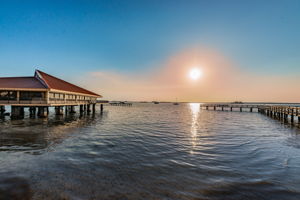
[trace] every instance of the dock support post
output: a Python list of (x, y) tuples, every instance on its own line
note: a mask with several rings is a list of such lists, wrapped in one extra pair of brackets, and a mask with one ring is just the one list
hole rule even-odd
[(291, 122), (293, 125), (294, 121), (294, 109), (292, 107), (291, 112)]
[(80, 105), (80, 113), (81, 115), (84, 111), (84, 106), (82, 105)]
[[(206, 106), (206, 110), (208, 110), (208, 106)], [(101, 105), (102, 105), (102, 104), (101, 103)]]
[(96, 104), (92, 104), (92, 110), (94, 114), (96, 111)]
[(49, 107), (38, 107), (38, 116), (42, 118), (49, 116), (48, 115), (48, 110), (47, 112), (48, 108)]
[(68, 110), (69, 110), (67, 105), (66, 107), (65, 105), (65, 115), (68, 115)]
[(58, 115), (63, 115), (63, 107), (61, 106), (56, 106), (55, 109), (55, 114)]
[(222, 105), (222, 111), (224, 111), (224, 107)]
[(251, 106), (250, 111), (251, 112), (253, 112), (253, 108)]
[(100, 112), (103, 113), (104, 107), (103, 109), (103, 104), (101, 104), (100, 107)]
[(75, 108), (75, 106), (70, 106), (70, 113), (72, 114), (76, 113)]
[(4, 115), (5, 111), (5, 106), (0, 106), (0, 115)]
[(214, 110), (216, 110), (216, 106), (214, 106)]
[(31, 117), (35, 117), (36, 113), (36, 107), (31, 107), (29, 108), (30, 116)]
[(284, 121), (285, 123), (288, 122), (288, 114), (284, 113)]
[(233, 107), (230, 107), (230, 111), (232, 112), (233, 111)]
[(18, 106), (11, 106), (11, 118), (14, 119), (23, 119), (24, 117), (24, 107)]
[(90, 104), (87, 104), (87, 113), (90, 113), (91, 111)]
[(242, 112), (242, 107), (240, 107), (240, 112)]

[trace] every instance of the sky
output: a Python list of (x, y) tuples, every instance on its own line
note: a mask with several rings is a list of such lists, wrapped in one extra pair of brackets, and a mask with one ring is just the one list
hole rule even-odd
[[(84, 0), (80, 1), (58, 0), (19, 1), (13, 0), (0, 0), (0, 76), (30, 76), (38, 69), (99, 93), (109, 100), (176, 101), (203, 102), (244, 101), (263, 102), (300, 102), (299, 82), (300, 76), (300, 0), (294, 0), (153, 0), (114, 0), (100, 1)], [(188, 76), (189, 71), (195, 67), (200, 69), (203, 74), (198, 80), (191, 80)]]

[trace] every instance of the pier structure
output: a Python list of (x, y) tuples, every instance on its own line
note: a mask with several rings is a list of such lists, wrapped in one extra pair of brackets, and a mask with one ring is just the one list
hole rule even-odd
[(244, 111), (253, 112), (257, 112), (278, 120), (288, 123), (295, 124), (296, 120), (298, 125), (300, 125), (300, 105), (299, 107), (286, 105), (280, 105), (258, 104), (232, 104), (228, 103), (230, 104), (202, 104), (201, 107), (202, 109), (211, 110), (218, 111), (216, 110), (223, 111), (235, 111), (246, 112)]
[(202, 104), (201, 107), (207, 110), (213, 110), (217, 111), (218, 110), (225, 111), (229, 111), (234, 112), (232, 111), (247, 112), (259, 112), (260, 106), (262, 105), (256, 104), (232, 104), (228, 103), (226, 104)]
[(261, 106), (259, 112), (275, 119), (277, 119), (286, 123), (288, 123), (295, 124), (296, 118), (298, 123), (300, 126), (300, 107), (286, 106)]
[(124, 102), (112, 102), (110, 103), (109, 104), (109, 105), (114, 106), (132, 106), (132, 103)]
[(96, 111), (96, 105), (100, 104), (100, 110), (103, 111), (103, 103), (98, 103), (97, 99), (103, 97), (100, 95), (58, 78), (38, 70), (36, 70), (34, 76), (30, 77), (0, 77), (0, 116), (7, 115), (5, 106), (11, 106), (11, 111), (10, 116), (13, 118), (24, 118), (24, 108), (29, 108), (30, 117), (32, 116), (47, 117), (49, 113), (49, 107), (54, 107), (56, 115), (75, 113), (75, 107), (79, 105), (79, 112), (88, 114)]

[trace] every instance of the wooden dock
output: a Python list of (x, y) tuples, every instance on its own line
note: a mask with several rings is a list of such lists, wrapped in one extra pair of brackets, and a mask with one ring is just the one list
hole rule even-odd
[(295, 122), (295, 118), (297, 118), (297, 121), (299, 125), (300, 123), (300, 107), (282, 106), (263, 106), (261, 107), (259, 112), (275, 119), (281, 120), (285, 122), (286, 123), (290, 122), (292, 124), (296, 123)]
[(246, 112), (244, 111), (253, 112), (259, 112), (259, 109), (261, 105), (257, 104), (202, 104), (201, 107), (206, 109), (207, 110), (211, 110), (218, 111), (216, 110), (225, 111), (235, 111)]
[(111, 102), (113, 103), (109, 103), (109, 105), (114, 106), (132, 106), (132, 103), (124, 102)]
[(227, 103), (229, 104), (202, 104), (201, 107), (203, 109), (217, 111), (227, 111), (234, 112), (232, 111), (247, 112), (255, 112), (263, 114), (270, 117), (284, 122), (287, 123), (295, 124), (297, 118), (297, 122), (299, 126), (300, 124), (300, 104), (299, 107), (295, 106), (281, 105), (257, 104), (233, 104)]

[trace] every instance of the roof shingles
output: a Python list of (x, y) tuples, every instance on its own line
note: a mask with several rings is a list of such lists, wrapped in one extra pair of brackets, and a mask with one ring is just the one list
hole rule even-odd
[(41, 82), (34, 77), (8, 77), (6, 78), (0, 78), (0, 88), (13, 89), (18, 89), (16, 88), (25, 89), (29, 89), (27, 88), (34, 89), (47, 89)]
[(36, 69), (36, 73), (34, 77), (14, 77), (0, 78), (0, 90), (1, 88), (10, 89), (50, 89), (59, 90), (68, 92), (79, 93), (85, 95), (90, 95), (100, 97), (102, 96), (87, 90), (70, 83), (50, 75)]

